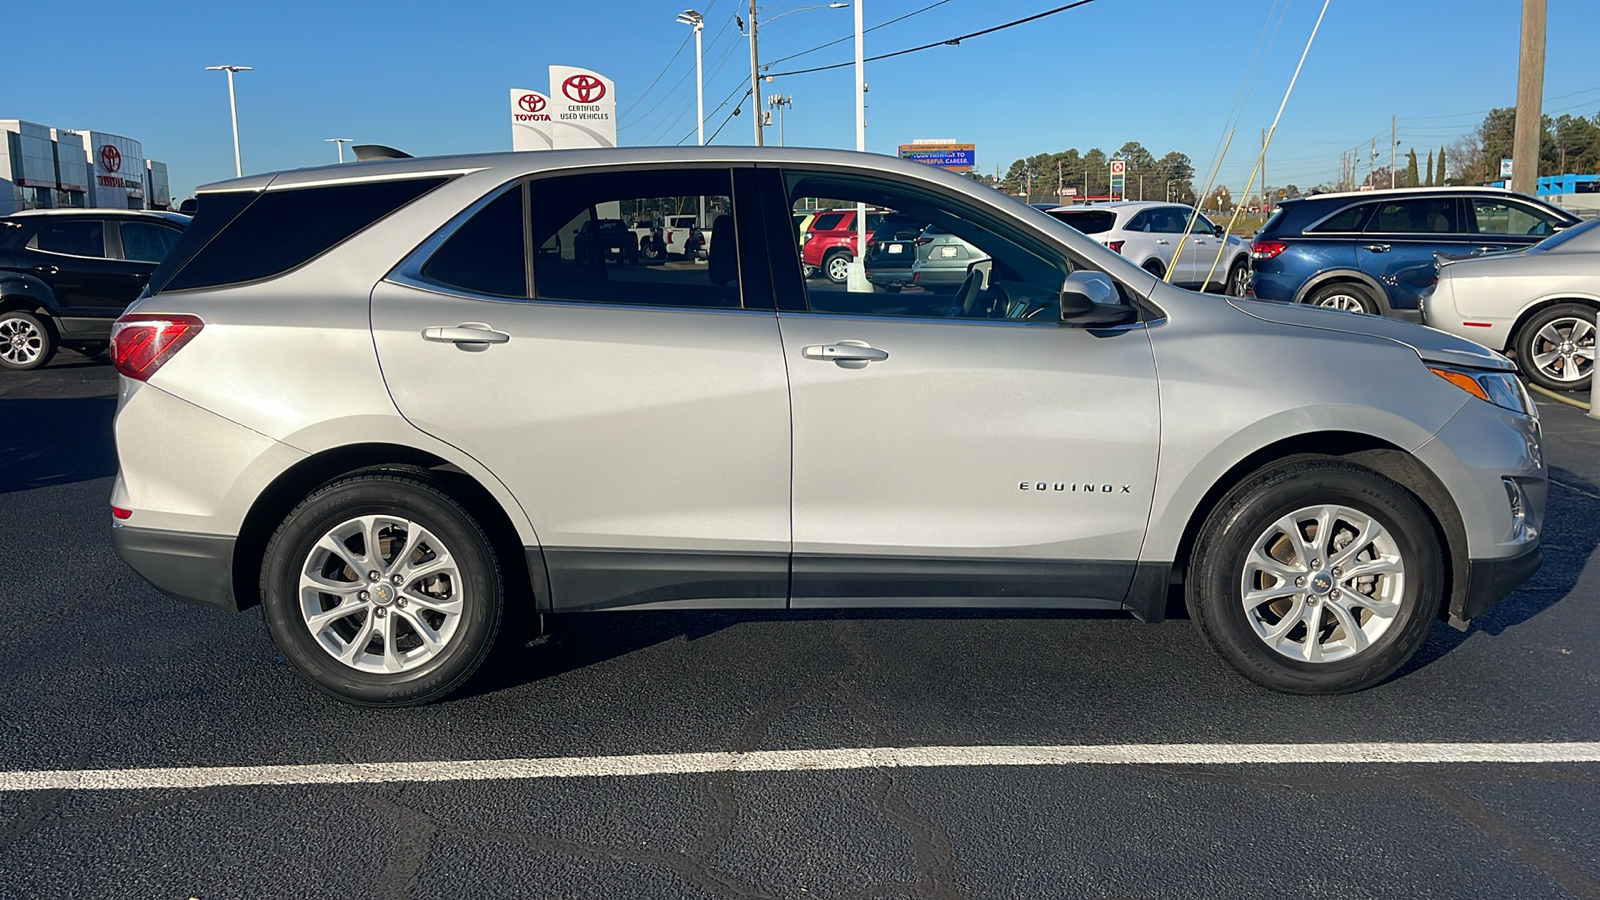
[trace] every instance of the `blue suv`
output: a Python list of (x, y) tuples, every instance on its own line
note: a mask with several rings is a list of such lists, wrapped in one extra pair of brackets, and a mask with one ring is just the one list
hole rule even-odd
[(1283, 201), (1252, 242), (1252, 292), (1257, 299), (1310, 304), (1421, 322), (1420, 298), (1436, 281), (1435, 253), (1456, 258), (1520, 249), (1580, 220), (1538, 200), (1496, 188), (1446, 187), (1326, 194)]

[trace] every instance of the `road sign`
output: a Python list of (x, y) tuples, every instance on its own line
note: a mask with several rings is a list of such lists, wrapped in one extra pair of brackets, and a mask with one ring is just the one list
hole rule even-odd
[(1500, 176), (1505, 179), (1512, 178), (1512, 168), (1513, 160), (1508, 158), (1503, 158), (1500, 162)]

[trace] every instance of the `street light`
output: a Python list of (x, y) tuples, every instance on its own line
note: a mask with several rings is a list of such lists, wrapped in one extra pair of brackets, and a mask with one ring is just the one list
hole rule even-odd
[(701, 13), (691, 9), (683, 12), (675, 18), (678, 23), (692, 26), (696, 49), (695, 53), (696, 75), (697, 127), (697, 139), (700, 146), (704, 146), (704, 125), (702, 63), (702, 43), (703, 17)]
[(343, 138), (334, 138), (330, 139), (325, 139), (325, 142), (331, 142), (336, 143), (339, 164), (343, 164), (342, 149), (344, 143), (353, 142), (353, 139)]
[[(757, 38), (758, 29), (756, 0), (749, 0), (748, 12), (750, 20), (746, 34), (750, 45), (750, 70), (751, 84), (750, 95), (752, 102), (754, 137), (755, 145), (760, 146), (764, 145), (763, 128), (763, 119), (760, 108), (761, 101)], [(769, 23), (795, 13), (817, 9), (836, 9), (847, 8), (852, 5), (847, 2), (832, 2), (824, 5), (808, 6), (786, 11), (772, 17)], [(857, 20), (858, 34), (860, 29), (860, 17), (858, 11)]]
[(254, 67), (227, 65), (205, 67), (207, 71), (223, 71), (227, 73), (230, 103), (236, 171), (236, 177), (242, 177), (242, 169), (240, 157), (234, 82), (234, 74), (243, 71), (251, 71)]

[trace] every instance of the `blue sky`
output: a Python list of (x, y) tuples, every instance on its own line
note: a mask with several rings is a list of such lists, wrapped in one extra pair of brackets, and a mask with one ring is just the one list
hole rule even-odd
[[(507, 88), (545, 86), (547, 64), (591, 66), (616, 80), (623, 144), (693, 142), (693, 43), (677, 56), (652, 92), (640, 96), (687, 36), (674, 15), (695, 2), (706, 15), (708, 134), (728, 113), (711, 109), (748, 82), (748, 47), (732, 25), (748, 0), (584, 0), (580, 2), (464, 0), (452, 3), (150, 2), (113, 21), (29, 3), (7, 10), (7, 32), (14, 36), (56, 34), (61, 40), (11, 40), (0, 86), (0, 117), (126, 134), (170, 166), (175, 196), (233, 173), (224, 78), (204, 66), (225, 63), (255, 66), (238, 77), (241, 138), (246, 173), (324, 164), (335, 157), (328, 136), (389, 144), (418, 155), (510, 149)], [(1260, 128), (1269, 124), (1321, 5), (1320, 0), (1098, 0), (1084, 7), (990, 36), (868, 65), (868, 150), (890, 153), (915, 137), (973, 141), (985, 172), (1025, 154), (1139, 141), (1157, 154), (1179, 149), (1206, 171), (1268, 15), (1283, 14), (1219, 179), (1238, 191), (1251, 167)], [(1434, 148), (1473, 128), (1487, 109), (1514, 101), (1520, 4), (1517, 0), (1333, 0), (1268, 157), (1268, 181), (1308, 186), (1335, 177), (1339, 152), (1375, 138), (1384, 149), (1391, 115), (1399, 115), (1401, 147)], [(1600, 7), (1594, 0), (1550, 0), (1545, 111), (1593, 114), (1600, 109), (1600, 73), (1591, 60)], [(847, 69), (784, 78), (762, 89), (793, 95), (786, 136), (790, 145), (854, 147), (852, 79)], [(1059, 6), (1066, 0), (949, 0), (936, 8), (866, 35), (868, 56), (939, 40)], [(815, 9), (788, 16), (761, 31), (761, 58), (775, 60), (851, 33), (851, 10)], [(868, 27), (928, 5), (935, 0), (863, 0)], [(774, 68), (848, 61), (849, 41)], [(716, 143), (750, 143), (749, 108), (721, 131)], [(774, 0), (761, 6), (765, 18), (827, 0)]]

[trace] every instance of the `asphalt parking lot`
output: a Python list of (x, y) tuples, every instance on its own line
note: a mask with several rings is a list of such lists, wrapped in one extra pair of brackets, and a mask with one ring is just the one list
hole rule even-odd
[[(875, 747), (1413, 742), (1592, 742), (1600, 739), (1600, 423), (1567, 406), (1540, 402), (1554, 475), (1541, 572), (1464, 634), (1438, 624), (1420, 654), (1396, 679), (1353, 697), (1296, 698), (1259, 690), (1224, 667), (1182, 618), (1145, 626), (1119, 614), (827, 613), (802, 617), (623, 613), (556, 620), (551, 637), (509, 650), (468, 696), (422, 709), (354, 710), (313, 691), (276, 658), (257, 609), (237, 615), (172, 603), (148, 587), (112, 554), (108, 524), (115, 372), (66, 352), (45, 370), (0, 378), (0, 772), (343, 764)], [(490, 896), (581, 897), (1600, 897), (1600, 763), (1160, 764), (1134, 763), (885, 767), (471, 780), (408, 778), (375, 783), (218, 786), (184, 789), (0, 791), (0, 897)]]

